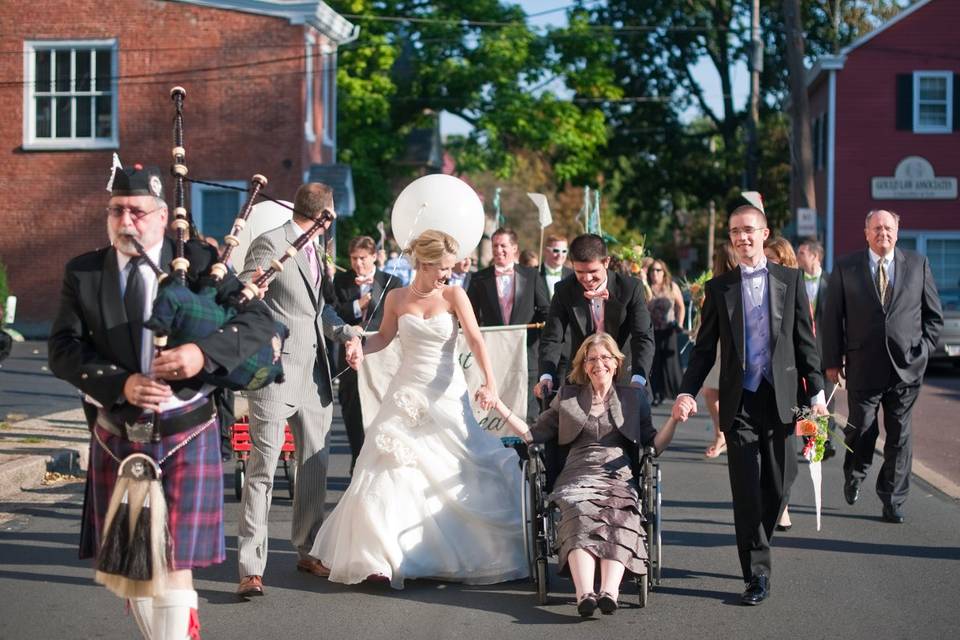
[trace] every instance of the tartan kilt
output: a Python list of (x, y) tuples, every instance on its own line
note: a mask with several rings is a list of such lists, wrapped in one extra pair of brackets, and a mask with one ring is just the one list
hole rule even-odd
[[(162, 464), (162, 483), (168, 506), (168, 528), (172, 541), (173, 570), (183, 570), (208, 566), (225, 561), (225, 542), (223, 524), (223, 480), (220, 447), (220, 434), (215, 416), (200, 435)], [(104, 532), (104, 521), (116, 478), (118, 464), (92, 436), (80, 542), (80, 558), (95, 558)], [(133, 453), (145, 453), (157, 460), (197, 430), (193, 429), (163, 438), (159, 444), (130, 442), (96, 425), (94, 429), (101, 440), (120, 460)]]

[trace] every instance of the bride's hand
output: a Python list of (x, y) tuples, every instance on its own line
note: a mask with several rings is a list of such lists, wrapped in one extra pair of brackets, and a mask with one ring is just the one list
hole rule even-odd
[(475, 401), (480, 405), (481, 409), (488, 410), (495, 407), (498, 401), (498, 398), (495, 391), (486, 385), (482, 385), (477, 391), (475, 395)]

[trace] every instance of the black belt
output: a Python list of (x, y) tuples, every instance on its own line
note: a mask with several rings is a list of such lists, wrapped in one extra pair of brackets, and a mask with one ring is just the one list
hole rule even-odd
[[(196, 406), (182, 413), (168, 416), (161, 416), (158, 423), (158, 429), (161, 437), (172, 436), (192, 429), (208, 421), (216, 415), (214, 402), (208, 397), (198, 402)], [(153, 414), (144, 414), (133, 423), (119, 421), (113, 415), (100, 408), (97, 418), (97, 423), (106, 430), (113, 434), (134, 442), (148, 442), (152, 436), (154, 419)]]

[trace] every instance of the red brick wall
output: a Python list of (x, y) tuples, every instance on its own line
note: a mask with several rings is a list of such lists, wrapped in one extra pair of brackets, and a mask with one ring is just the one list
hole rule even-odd
[[(118, 39), (119, 89), (119, 155), (126, 166), (138, 162), (169, 167), (173, 111), (168, 89), (179, 84), (186, 88), (184, 139), (191, 178), (246, 181), (255, 172), (269, 177), (268, 193), (290, 200), (310, 162), (304, 142), (303, 28), (284, 19), (154, 0), (72, 0), (60, 3), (59, 11), (39, 11), (32, 2), (0, 2), (0, 44), (0, 80), (22, 81), (24, 61), (21, 51), (26, 39)], [(0, 259), (7, 266), (12, 294), (19, 296), (17, 322), (49, 322), (55, 313), (64, 263), (71, 257), (106, 244), (103, 210), (109, 194), (104, 192), (112, 151), (22, 151), (23, 86), (0, 82), (0, 145), (0, 179), (5, 188), (0, 237)], [(118, 21), (103, 18), (105, 13), (124, 17), (122, 31)], [(164, 184), (172, 202), (172, 179)], [(187, 72), (200, 68), (215, 68), (204, 72)], [(283, 62), (266, 62), (278, 58), (290, 58)]]
[(896, 75), (922, 70), (949, 70), (960, 73), (960, 60), (957, 56), (958, 30), (960, 26), (960, 3), (955, 0), (936, 0), (903, 19), (850, 53), (843, 70), (838, 72), (837, 92), (836, 211), (836, 233), (835, 256), (864, 248), (863, 224), (866, 213), (873, 208), (891, 208), (901, 215), (901, 230), (939, 230), (960, 229), (960, 203), (956, 200), (873, 200), (871, 193), (871, 177), (892, 176), (899, 161), (909, 155), (920, 155), (931, 162), (937, 175), (960, 177), (960, 131), (949, 134), (921, 134), (896, 130)]

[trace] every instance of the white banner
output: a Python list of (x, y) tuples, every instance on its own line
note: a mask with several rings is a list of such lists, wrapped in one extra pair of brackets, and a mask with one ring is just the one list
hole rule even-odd
[[(518, 416), (527, 416), (527, 370), (526, 327), (498, 328), (493, 331), (481, 330), (492, 366), (498, 392), (502, 400)], [(402, 374), (400, 367), (402, 352), (400, 341), (396, 339), (384, 349), (374, 354), (366, 356), (358, 372), (358, 385), (365, 430), (377, 414), (384, 395), (395, 377)], [(483, 428), (499, 437), (515, 435), (503, 423), (502, 419), (494, 409), (487, 413), (472, 402), (474, 394), (481, 384), (483, 376), (462, 333), (458, 337), (456, 357), (464, 374), (469, 391), (474, 415)]]

